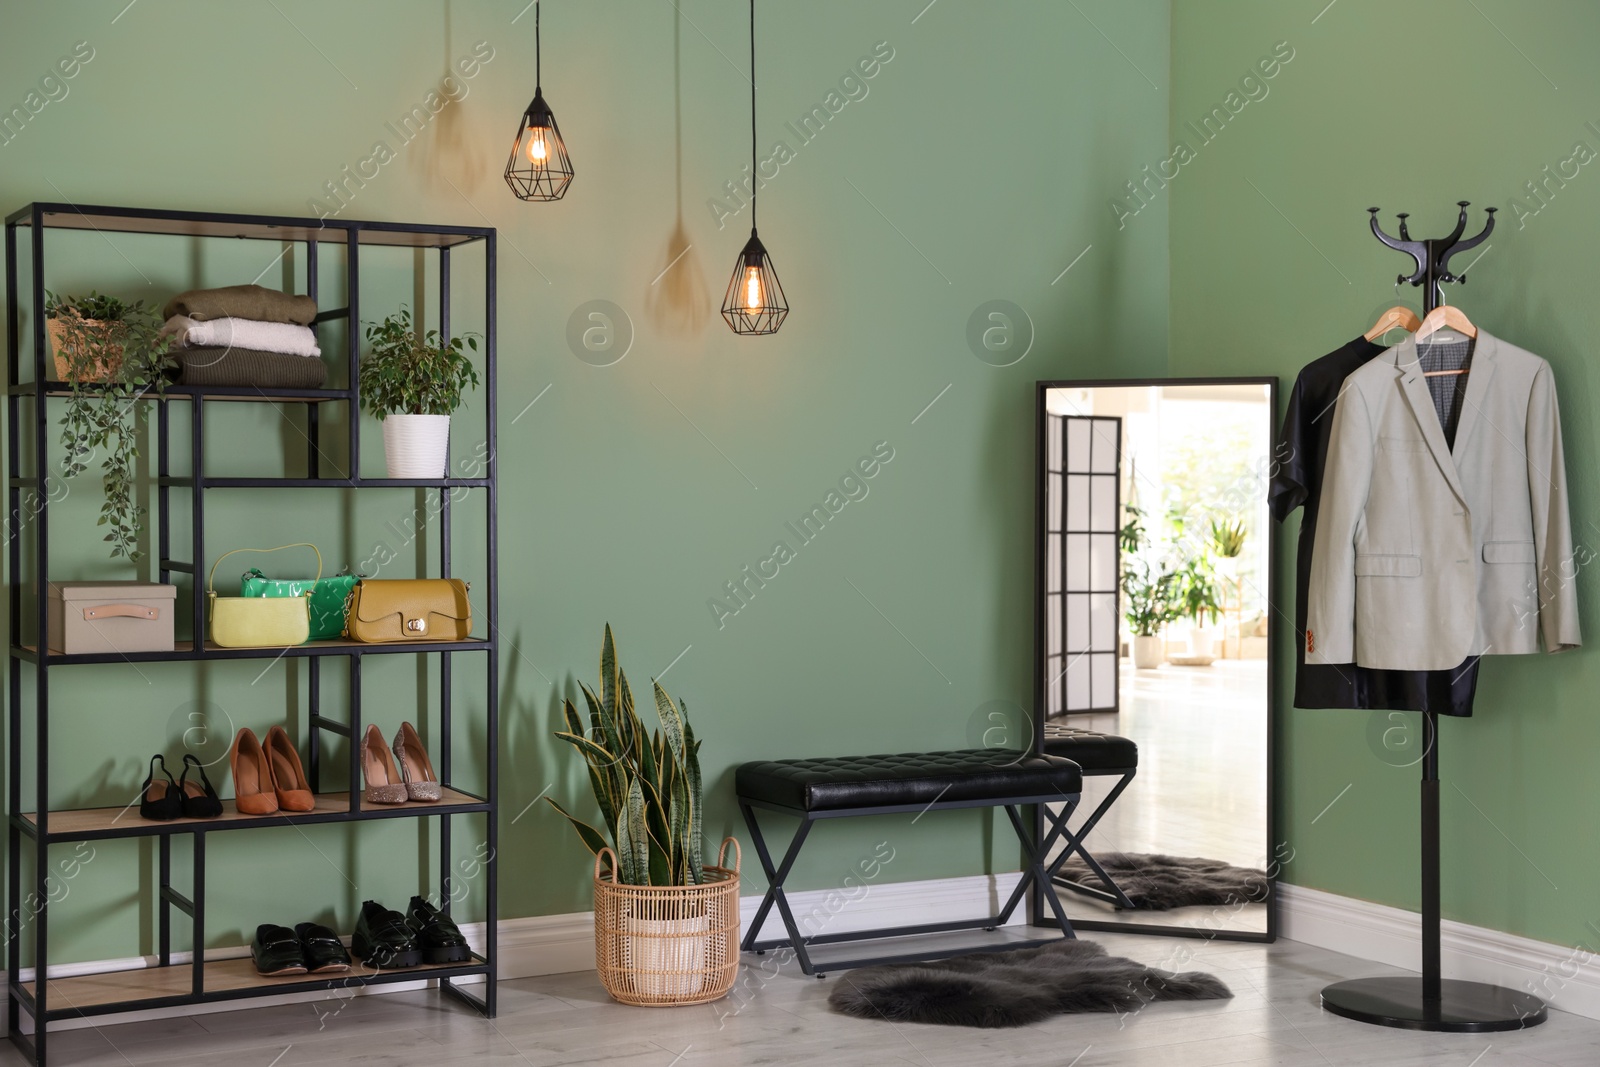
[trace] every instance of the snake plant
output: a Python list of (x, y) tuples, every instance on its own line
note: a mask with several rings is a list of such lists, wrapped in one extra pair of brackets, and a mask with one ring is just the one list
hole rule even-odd
[(650, 734), (635, 711), (633, 697), (624, 672), (619, 668), (612, 629), (606, 624), (601, 655), (600, 694), (579, 683), (589, 710), (587, 726), (570, 698), (563, 702), (567, 728), (555, 735), (573, 746), (585, 758), (591, 786), (605, 825), (605, 832), (572, 815), (551, 797), (546, 800), (571, 823), (591, 853), (610, 846), (617, 857), (617, 880), (628, 885), (679, 886), (702, 884), (705, 880), (702, 856), (702, 783), (698, 755), (700, 744), (689, 725), (687, 707), (681, 700), (675, 705), (658, 681), (652, 682), (660, 729)]

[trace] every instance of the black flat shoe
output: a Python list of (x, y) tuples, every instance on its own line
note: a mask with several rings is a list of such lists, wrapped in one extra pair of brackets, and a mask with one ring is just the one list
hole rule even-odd
[(263, 924), (258, 927), (251, 946), (252, 959), (258, 973), (267, 976), (280, 976), (306, 974), (307, 968), (300, 942), (294, 931), (282, 926), (270, 924)]
[(465, 937), (451, 919), (420, 896), (413, 896), (405, 920), (414, 931), (424, 962), (430, 964), (444, 964), (468, 962), (472, 959), (471, 950)]
[(422, 955), (417, 946), (413, 932), (400, 913), (387, 909), (377, 902), (369, 900), (363, 903), (352, 940), (351, 952), (370, 966), (380, 969), (395, 969), (419, 966), (422, 962)]
[[(160, 753), (151, 758), (150, 771), (141, 788), (140, 816), (146, 819), (157, 821), (168, 821), (178, 818), (183, 814), (182, 793), (177, 783), (173, 780)], [(166, 784), (155, 782), (155, 768), (158, 762), (166, 779)]]
[[(184, 769), (178, 782), (183, 816), (198, 819), (211, 819), (220, 817), (223, 813), (223, 806), (200, 761), (192, 754), (186, 753), (183, 759)], [(200, 783), (187, 783), (187, 776), (191, 768), (198, 772)]]
[(304, 961), (309, 972), (313, 974), (347, 972), (351, 967), (351, 959), (335, 932), (327, 927), (313, 923), (299, 923), (294, 930), (300, 944)]

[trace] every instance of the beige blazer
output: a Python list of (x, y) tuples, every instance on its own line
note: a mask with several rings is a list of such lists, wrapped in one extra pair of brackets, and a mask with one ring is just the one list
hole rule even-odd
[(1405, 670), (1447, 670), (1475, 655), (1532, 653), (1568, 649), (1581, 644), (1561, 433), (1553, 374), (1545, 360), (1479, 330), (1452, 451), (1448, 446), (1410, 337), (1348, 376), (1336, 407), (1324, 477), (1308, 595), (1306, 662)]

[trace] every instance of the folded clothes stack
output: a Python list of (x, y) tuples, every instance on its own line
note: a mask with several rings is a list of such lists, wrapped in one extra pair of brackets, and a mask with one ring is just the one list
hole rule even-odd
[(166, 321), (162, 333), (170, 337), (171, 353), (180, 363), (180, 384), (207, 386), (237, 385), (270, 388), (317, 388), (325, 383), (327, 371), (311, 325), (316, 315), (315, 301), (309, 296), (288, 294), (253, 285), (187, 291), (169, 300), (162, 311)]

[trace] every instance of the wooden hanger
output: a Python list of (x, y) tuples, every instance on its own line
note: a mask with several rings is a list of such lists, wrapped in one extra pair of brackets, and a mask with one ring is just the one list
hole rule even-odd
[(1368, 342), (1376, 341), (1391, 330), (1398, 328), (1410, 333), (1414, 332), (1420, 327), (1420, 322), (1415, 313), (1405, 306), (1395, 306), (1382, 313), (1372, 328), (1363, 335)]
[[(1419, 344), (1432, 334), (1442, 329), (1449, 328), (1467, 337), (1476, 339), (1478, 330), (1457, 306), (1442, 304), (1427, 314), (1415, 331), (1415, 340)], [(1468, 373), (1468, 368), (1423, 372), (1426, 377), (1462, 375)]]

